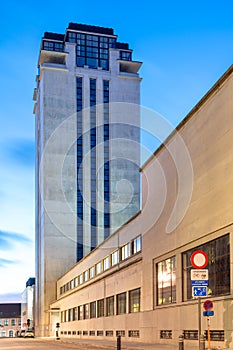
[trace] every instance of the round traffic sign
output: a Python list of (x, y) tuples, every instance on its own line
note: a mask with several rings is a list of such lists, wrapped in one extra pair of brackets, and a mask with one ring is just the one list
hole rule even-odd
[(203, 304), (203, 308), (207, 311), (208, 311), (212, 310), (213, 306), (213, 302), (210, 300), (206, 300)]
[(204, 251), (200, 250), (195, 250), (197, 251), (193, 252), (190, 258), (190, 261), (193, 267), (197, 269), (201, 269), (206, 267), (208, 263), (208, 257), (206, 253)]

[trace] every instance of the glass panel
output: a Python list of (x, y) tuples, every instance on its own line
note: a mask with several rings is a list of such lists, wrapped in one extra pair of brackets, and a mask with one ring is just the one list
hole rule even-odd
[(160, 305), (165, 304), (172, 303), (176, 301), (176, 261), (175, 256), (171, 258), (167, 259), (157, 264), (157, 269), (156, 267), (157, 275), (157, 304)]
[(110, 296), (112, 297), (108, 297), (106, 300), (106, 305), (107, 311), (106, 309), (107, 316), (113, 316), (114, 314), (114, 296)]
[(126, 313), (126, 293), (122, 293), (117, 295), (117, 315)]
[(104, 315), (104, 299), (100, 299), (102, 300), (98, 300), (97, 303), (97, 317), (103, 317)]
[(133, 290), (129, 292), (129, 313), (139, 312), (140, 310), (140, 288)]
[(113, 266), (119, 263), (119, 251), (118, 250), (112, 253), (112, 266)]
[(122, 260), (124, 260), (128, 258), (129, 256), (130, 258), (130, 243), (127, 244), (121, 248), (121, 254)]
[(104, 261), (104, 271), (110, 268), (110, 256), (109, 256), (105, 258)]
[(187, 251), (182, 254), (183, 262), (183, 300), (188, 300), (192, 299), (192, 288), (190, 282), (190, 272), (193, 267), (192, 267), (190, 262), (190, 258), (193, 252), (197, 250), (202, 250), (207, 254), (208, 258), (208, 264), (205, 269), (208, 269), (209, 275), (208, 296), (214, 296), (225, 295), (230, 294), (230, 251), (229, 234), (228, 234), (221, 237)]

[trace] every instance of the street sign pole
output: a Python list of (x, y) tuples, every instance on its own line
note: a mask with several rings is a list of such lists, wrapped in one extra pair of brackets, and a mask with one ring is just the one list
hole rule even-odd
[(208, 339), (208, 350), (210, 350), (210, 317), (207, 317), (207, 325)]
[(199, 346), (199, 350), (201, 350), (201, 297), (198, 297), (198, 334)]
[(207, 296), (208, 274), (208, 270), (204, 270), (208, 263), (208, 257), (206, 253), (201, 250), (197, 250), (192, 253), (192, 254), (190, 258), (191, 265), (197, 270), (191, 270), (191, 278), (193, 287), (192, 288), (192, 295), (193, 297), (197, 297), (198, 301), (198, 334), (199, 346), (199, 350), (201, 350), (201, 297), (205, 297)]

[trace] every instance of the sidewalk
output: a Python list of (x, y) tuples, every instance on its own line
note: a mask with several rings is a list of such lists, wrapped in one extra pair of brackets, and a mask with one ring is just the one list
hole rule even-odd
[[(77, 339), (61, 338), (57, 341), (56, 338), (40, 338), (47, 341), (60, 342), (58, 343), (74, 344), (78, 345), (80, 350), (92, 349), (111, 350), (117, 349), (117, 341), (96, 340), (84, 339)], [(160, 343), (144, 343), (124, 341), (122, 338), (121, 343), (121, 350), (179, 350), (179, 344), (173, 345), (164, 344)], [(197, 346), (191, 346), (184, 343), (184, 350), (198, 350), (198, 344), (194, 344)]]

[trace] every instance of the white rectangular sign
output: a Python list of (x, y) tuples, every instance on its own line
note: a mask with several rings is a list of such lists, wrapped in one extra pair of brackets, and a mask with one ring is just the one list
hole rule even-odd
[(191, 269), (191, 280), (208, 280), (208, 269)]

